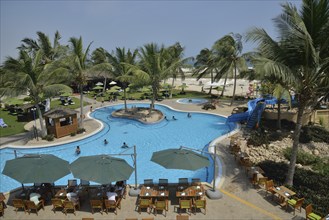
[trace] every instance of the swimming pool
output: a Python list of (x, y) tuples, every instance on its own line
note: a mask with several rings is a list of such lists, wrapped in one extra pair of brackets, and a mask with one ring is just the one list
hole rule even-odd
[[(199, 178), (203, 181), (211, 182), (213, 178), (212, 165), (195, 171), (179, 170), (168, 170), (150, 161), (153, 152), (170, 148), (177, 148), (183, 146), (198, 149), (204, 149), (214, 139), (229, 132), (235, 128), (236, 124), (226, 124), (226, 118), (211, 114), (203, 113), (193, 113), (191, 118), (187, 118), (187, 112), (177, 111), (162, 105), (156, 105), (156, 109), (160, 110), (170, 119), (174, 116), (179, 120), (163, 120), (158, 123), (148, 125), (134, 120), (115, 118), (111, 117), (112, 112), (123, 107), (123, 105), (117, 105), (100, 108), (94, 111), (91, 116), (102, 121), (104, 125), (103, 129), (93, 136), (74, 142), (53, 147), (28, 149), (16, 149), (18, 157), (28, 153), (53, 154), (67, 161), (72, 162), (78, 158), (75, 154), (75, 149), (79, 144), (81, 151), (80, 156), (103, 154), (117, 154), (123, 152), (122, 145), (124, 141), (130, 146), (136, 145), (137, 151), (137, 165), (138, 183), (142, 183), (144, 179), (152, 178), (156, 182), (161, 178), (167, 178), (171, 182), (177, 182), (179, 177)], [(5, 192), (15, 188), (20, 187), (20, 183), (2, 174), (0, 176), (0, 191)], [(16, 148), (6, 148), (0, 150), (1, 172), (6, 161), (15, 157), (13, 151)], [(55, 182), (55, 184), (66, 185), (68, 180), (73, 178), (72, 173)], [(133, 162), (130, 156), (115, 156), (126, 160), (133, 167)], [(129, 104), (128, 107), (132, 105), (140, 107), (148, 107), (150, 104)], [(127, 183), (134, 184), (134, 175), (133, 173)], [(129, 149), (123, 153), (133, 153), (133, 149)], [(108, 144), (104, 146), (104, 139), (107, 139)]]
[(183, 104), (203, 104), (207, 102), (208, 102), (208, 100), (203, 98), (181, 98), (183, 99), (178, 99), (177, 102)]

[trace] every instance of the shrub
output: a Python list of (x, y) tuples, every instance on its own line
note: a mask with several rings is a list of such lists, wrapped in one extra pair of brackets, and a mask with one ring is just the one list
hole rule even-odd
[(309, 143), (310, 141), (319, 142), (324, 142), (329, 143), (329, 131), (328, 131), (323, 127), (313, 125), (309, 125), (303, 127), (301, 132), (299, 141), (302, 143)]
[(73, 132), (69, 135), (74, 136), (76, 135), (76, 132)]
[[(303, 165), (308, 165), (315, 164), (320, 158), (309, 153), (305, 152), (301, 150), (299, 150), (297, 154), (296, 164), (297, 163), (299, 163)], [(292, 149), (290, 148), (286, 148), (283, 153), (284, 153), (284, 157), (288, 160), (290, 160), (291, 156), (291, 153)]]
[(54, 140), (54, 135), (53, 134), (49, 134), (42, 138), (43, 140), (52, 141)]
[(258, 131), (252, 131), (250, 136), (247, 141), (247, 144), (250, 145), (256, 146), (260, 146), (264, 144), (267, 145), (269, 144), (269, 140), (267, 134), (262, 130)]
[(77, 130), (77, 134), (80, 134), (86, 131), (84, 128), (78, 128)]
[(28, 102), (32, 100), (31, 97), (27, 96), (29, 97), (24, 97), (23, 101), (26, 102)]
[[(329, 205), (329, 198), (328, 194), (329, 190), (329, 175), (325, 175), (311, 171), (302, 169), (297, 168), (294, 177), (294, 184), (292, 188), (296, 193), (298, 197), (304, 197), (305, 199), (304, 207), (309, 204), (312, 204), (314, 208), (317, 212), (323, 216), (328, 215)], [(273, 179), (276, 185), (283, 185), (288, 169), (288, 165), (284, 163), (277, 163), (273, 161), (264, 161), (258, 164), (264, 171), (269, 179)]]

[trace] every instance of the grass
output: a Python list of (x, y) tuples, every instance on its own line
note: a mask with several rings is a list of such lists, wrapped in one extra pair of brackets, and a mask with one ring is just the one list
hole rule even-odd
[[(18, 122), (17, 120), (17, 116), (14, 116), (8, 113), (10, 112), (3, 109), (0, 109), (0, 118), (3, 118), (4, 122), (9, 126), (5, 128), (0, 128), (0, 137), (5, 137), (25, 132), (27, 131), (23, 128), (27, 122)], [(65, 106), (65, 108), (76, 109), (80, 108), (80, 99), (76, 98), (77, 97), (72, 97), (72, 99), (75, 103), (76, 104), (72, 105)], [(4, 102), (7, 104), (15, 104), (22, 105), (23, 103), (23, 99), (11, 98), (13, 99), (8, 99)], [(51, 100), (51, 106), (50, 104), (51, 109), (62, 106), (60, 100), (56, 98), (56, 99)], [(84, 106), (88, 105), (89, 103), (88, 102), (84, 102)], [(39, 123), (39, 121), (36, 122)]]

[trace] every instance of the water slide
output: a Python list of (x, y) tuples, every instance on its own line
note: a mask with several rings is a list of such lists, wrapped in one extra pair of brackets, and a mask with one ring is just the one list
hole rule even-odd
[(247, 123), (247, 128), (253, 128), (260, 121), (262, 113), (267, 105), (273, 105), (277, 103), (277, 99), (273, 97), (268, 97), (270, 98), (257, 98), (248, 102), (248, 111), (242, 113), (238, 113), (230, 115), (227, 119), (227, 122), (241, 122), (246, 121)]

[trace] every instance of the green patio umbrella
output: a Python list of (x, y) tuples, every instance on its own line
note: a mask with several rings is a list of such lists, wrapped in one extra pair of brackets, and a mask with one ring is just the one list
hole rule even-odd
[(85, 180), (96, 182), (102, 184), (106, 184), (117, 181), (125, 180), (129, 179), (129, 178), (132, 173), (134, 169), (123, 159), (112, 157), (108, 155), (95, 155), (91, 156), (87, 156), (81, 157), (76, 160), (69, 165), (71, 171), (74, 177)]
[(16, 180), (21, 183), (52, 183), (61, 178), (69, 174), (70, 172), (68, 166), (69, 166), (69, 162), (59, 158), (53, 155), (47, 154), (31, 154), (27, 155), (22, 156), (24, 157), (20, 157), (10, 160), (6, 161), (5, 166), (2, 172), (3, 174), (8, 176)]
[(196, 170), (204, 167), (209, 166), (209, 161), (208, 157), (202, 155), (197, 153), (190, 150), (180, 148), (178, 149), (168, 149), (156, 152), (153, 153), (151, 160), (152, 161), (168, 169), (175, 169), (192, 170)]

